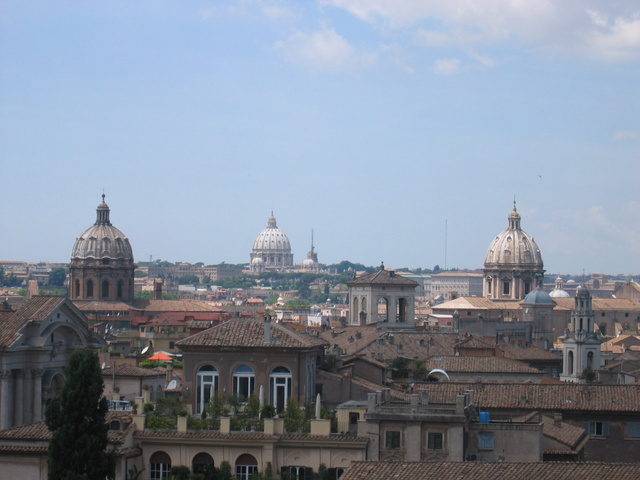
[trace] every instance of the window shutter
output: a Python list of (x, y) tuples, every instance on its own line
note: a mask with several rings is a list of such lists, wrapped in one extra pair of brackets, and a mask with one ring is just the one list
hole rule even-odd
[(583, 426), (582, 428), (587, 432), (585, 433), (590, 434), (590, 422), (586, 421), (584, 423), (583, 421)]
[(609, 422), (602, 422), (602, 432), (603, 436), (609, 436), (610, 433)]

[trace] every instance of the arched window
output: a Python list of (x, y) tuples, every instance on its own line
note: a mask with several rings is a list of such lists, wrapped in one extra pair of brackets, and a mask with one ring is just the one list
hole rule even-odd
[(270, 396), (271, 400), (270, 402), (275, 408), (277, 413), (280, 413), (286, 409), (288, 402), (288, 400), (291, 396), (292, 387), (291, 389), (292, 376), (290, 370), (285, 367), (281, 366), (272, 370), (270, 377)]
[(252, 455), (248, 454), (240, 455), (236, 461), (235, 468), (235, 476), (240, 480), (249, 480), (250, 476), (258, 472), (257, 461)]
[(406, 317), (407, 313), (407, 302), (406, 298), (399, 298), (397, 304), (397, 322), (400, 323), (405, 323), (407, 319)]
[(214, 366), (209, 365), (205, 365), (198, 370), (197, 375), (196, 398), (196, 414), (201, 414), (205, 409), (211, 398), (217, 393), (218, 387), (218, 373)]
[(567, 370), (568, 374), (571, 375), (574, 373), (574, 356), (573, 351), (569, 351), (568, 354), (567, 359), (568, 363)]
[(592, 370), (593, 368), (593, 362), (594, 354), (591, 350), (587, 355), (587, 369)]
[(377, 306), (378, 322), (386, 322), (389, 320), (388, 317), (388, 299), (384, 297), (379, 297), (378, 299)]
[(80, 296), (80, 283), (78, 279), (76, 279), (74, 283), (74, 297), (76, 298)]
[(109, 298), (109, 283), (107, 279), (103, 280), (102, 285), (101, 294), (102, 298)]
[(204, 452), (200, 452), (194, 456), (192, 463), (192, 473), (197, 474), (201, 473), (204, 474), (208, 467), (214, 467), (214, 461), (210, 454)]
[(93, 280), (89, 279), (87, 282), (86, 291), (87, 291), (86, 296), (89, 297), (93, 297), (93, 288), (94, 290)]
[(246, 401), (248, 397), (254, 394), (255, 384), (255, 374), (252, 368), (244, 365), (235, 369), (232, 380), (233, 382), (233, 395), (236, 395), (242, 402)]
[(162, 480), (168, 478), (171, 467), (171, 460), (169, 456), (165, 452), (159, 451), (151, 455), (150, 462), (150, 480)]

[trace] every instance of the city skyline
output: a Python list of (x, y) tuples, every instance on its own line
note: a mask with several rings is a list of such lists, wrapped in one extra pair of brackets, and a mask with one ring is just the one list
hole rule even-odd
[(93, 223), (102, 192), (111, 208), (111, 222), (130, 238), (136, 261), (159, 258), (167, 261), (247, 263), (254, 238), (265, 227), (271, 210), (292, 244), (295, 264), (303, 261), (311, 245), (311, 229), (319, 261), (326, 264), (348, 261), (392, 268), (481, 268), (489, 243), (505, 229), (515, 196), (523, 230), (536, 238), (547, 272), (633, 274), (640, 272), (640, 202), (635, 197), (640, 146), (640, 8), (633, 2), (494, 2), (480, 6), (468, 2), (327, 0), (318, 2), (244, 1), (62, 3), (7, 1), (0, 16), (0, 90), (3, 181), (0, 251), (5, 260), (68, 262), (75, 238)]

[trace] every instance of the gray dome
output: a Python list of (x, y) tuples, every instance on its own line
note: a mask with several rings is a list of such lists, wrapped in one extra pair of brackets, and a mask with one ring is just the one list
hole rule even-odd
[(111, 224), (109, 220), (110, 209), (104, 200), (103, 194), (103, 201), (97, 208), (97, 216), (96, 223), (78, 236), (72, 250), (71, 259), (85, 259), (89, 258), (102, 259), (118, 259), (133, 262), (133, 252), (128, 238), (118, 229)]
[(508, 217), (509, 223), (509, 227), (495, 238), (490, 245), (486, 255), (484, 264), (486, 268), (494, 268), (500, 266), (506, 266), (510, 265), (523, 267), (543, 267), (543, 262), (540, 250), (532, 236), (523, 231), (520, 227), (520, 217), (514, 204), (513, 210)]
[(291, 253), (291, 246), (289, 240), (284, 232), (280, 230), (277, 226), (276, 220), (272, 213), (269, 218), (267, 228), (260, 232), (256, 238), (253, 245), (253, 253)]
[(522, 304), (539, 305), (555, 305), (554, 301), (553, 301), (551, 296), (539, 287), (534, 290), (528, 293), (523, 300)]

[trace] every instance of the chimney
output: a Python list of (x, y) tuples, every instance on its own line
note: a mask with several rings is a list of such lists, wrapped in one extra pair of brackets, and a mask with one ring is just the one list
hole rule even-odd
[(267, 312), (266, 311), (264, 318), (264, 340), (265, 344), (269, 344), (272, 342), (271, 329), (271, 315)]
[(561, 428), (562, 418), (562, 413), (556, 412), (553, 417), (554, 425), (556, 427)]
[(153, 299), (156, 300), (162, 300), (162, 296), (163, 280), (160, 278), (156, 278), (155, 280), (154, 278), (153, 293)]
[(28, 280), (27, 289), (27, 297), (30, 298), (39, 294), (39, 289), (38, 285), (37, 280)]

